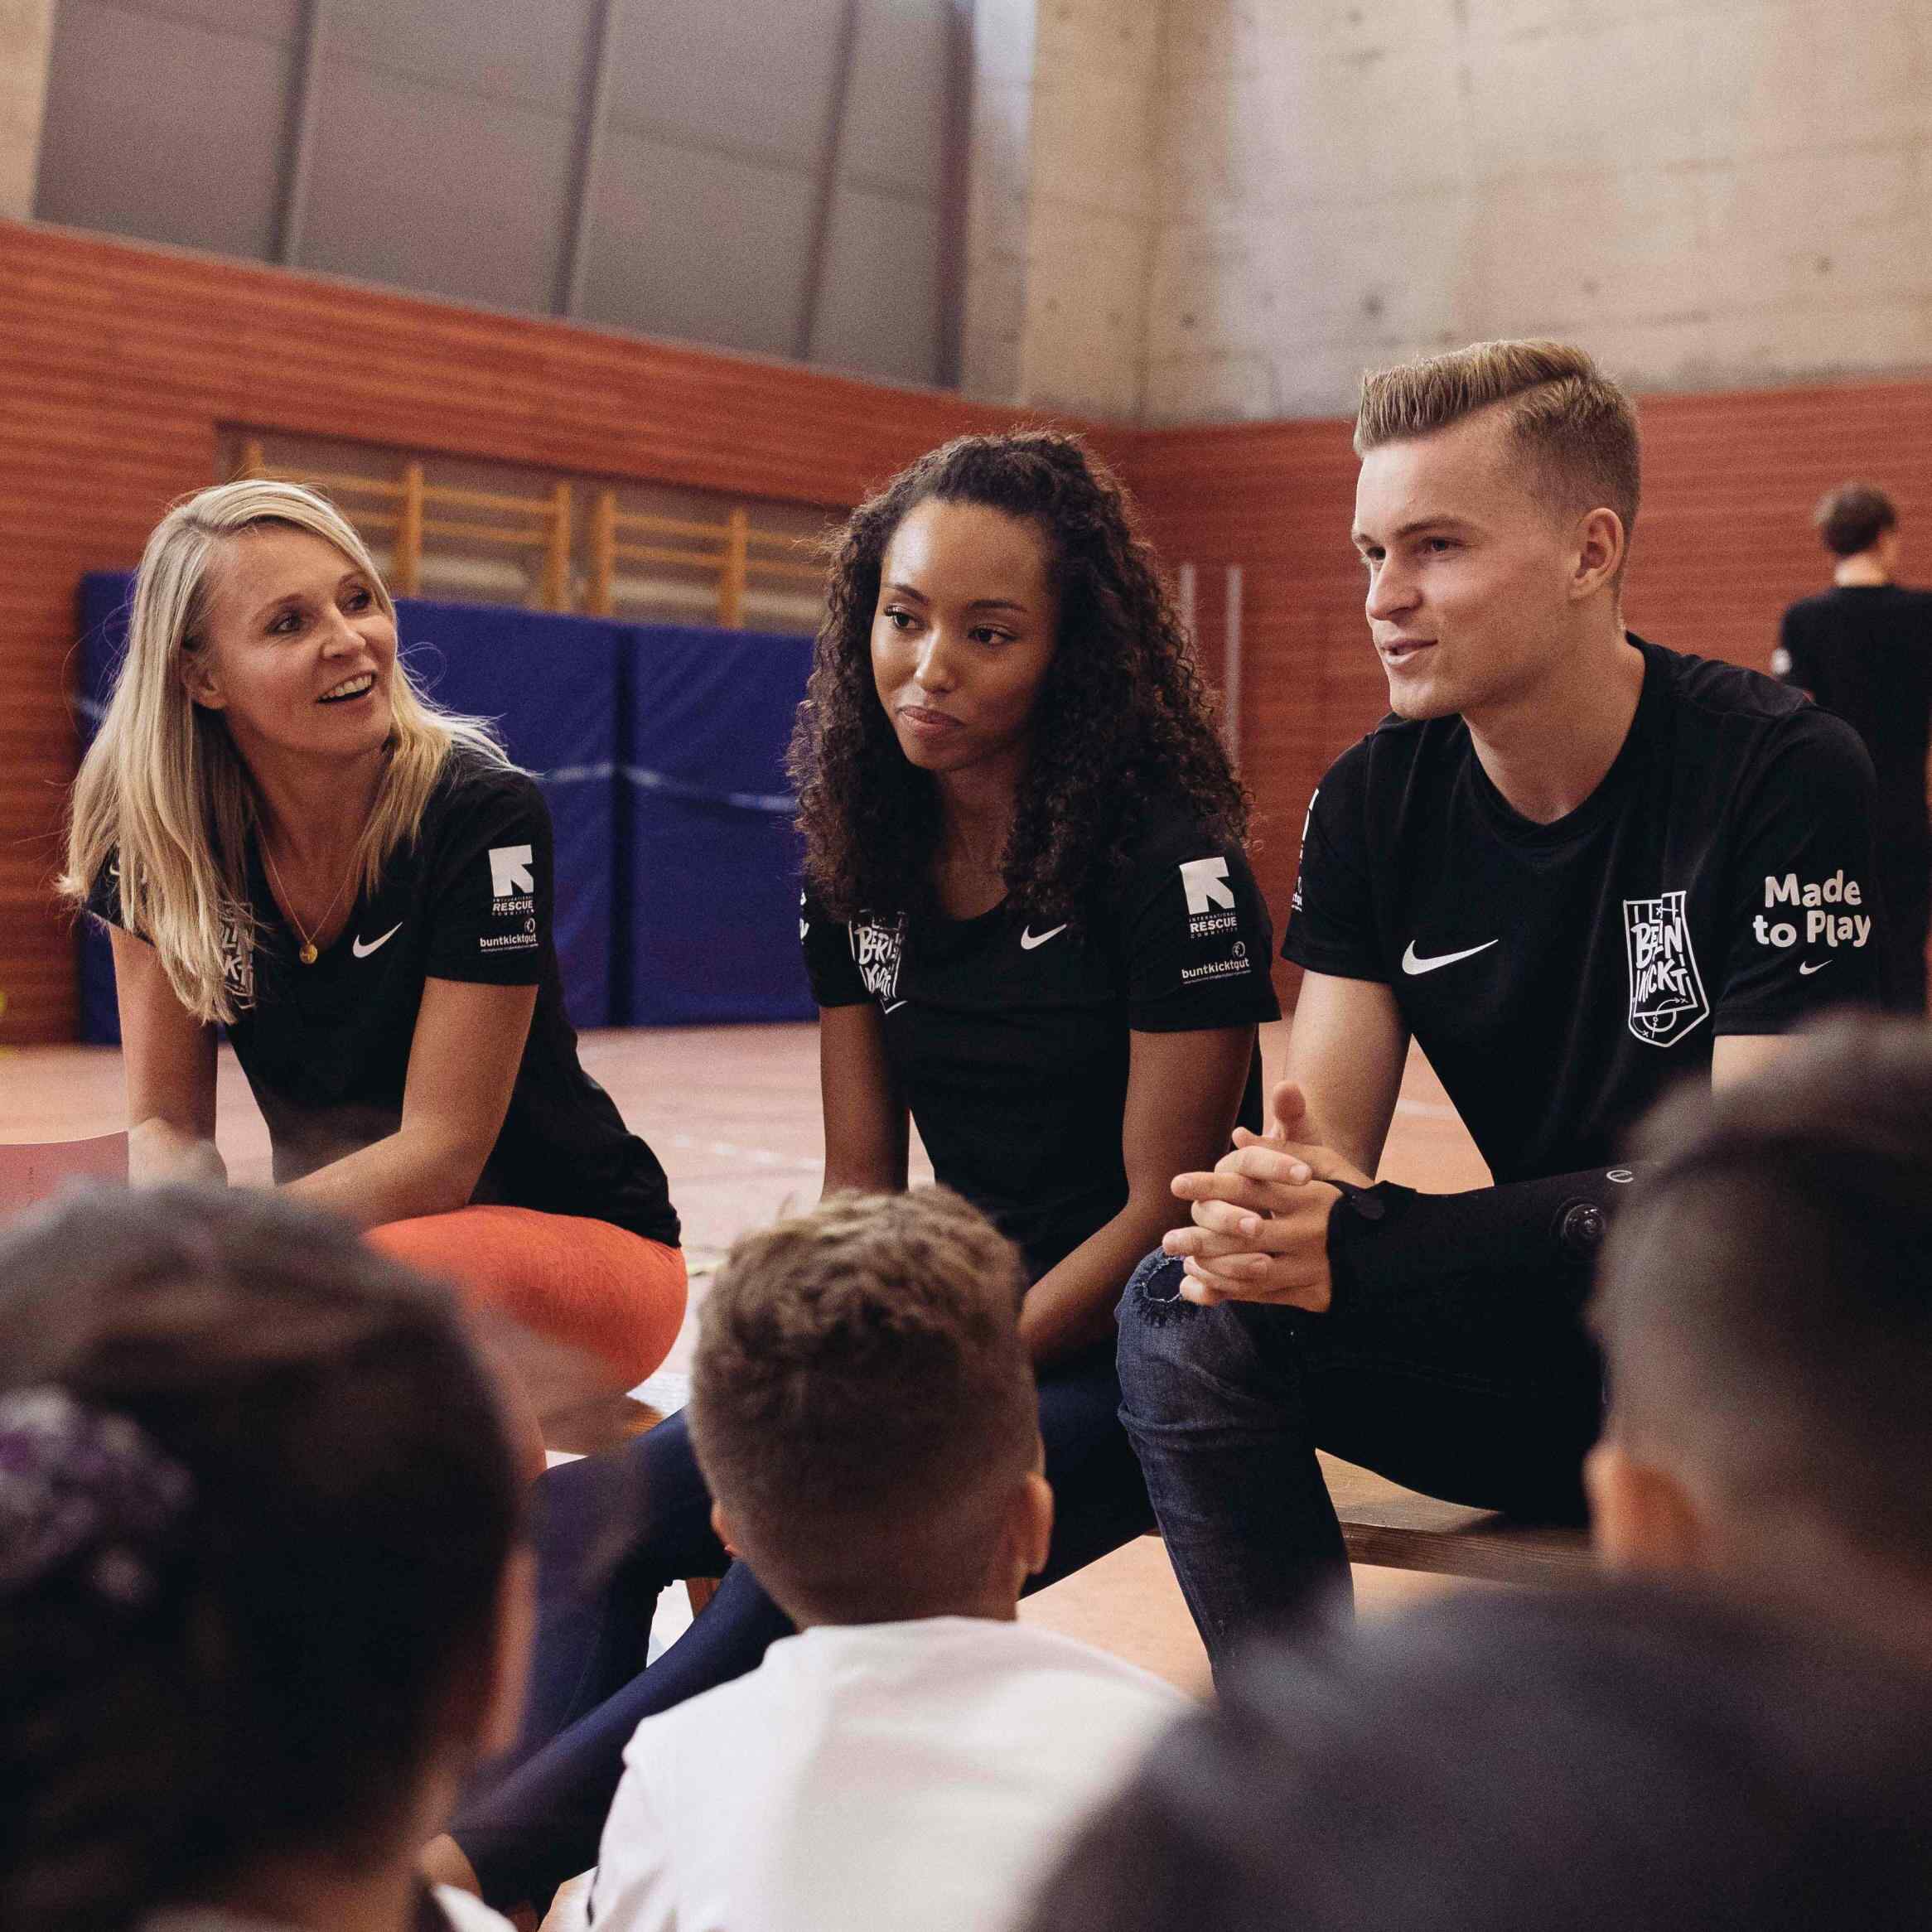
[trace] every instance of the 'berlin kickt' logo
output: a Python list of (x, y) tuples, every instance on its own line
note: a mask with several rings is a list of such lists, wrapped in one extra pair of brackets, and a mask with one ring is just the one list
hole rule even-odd
[(1695, 959), (1684, 908), (1686, 892), (1676, 890), (1650, 899), (1625, 900), (1624, 910), (1630, 989), (1629, 1027), (1635, 1038), (1659, 1048), (1674, 1046), (1706, 1017), (1710, 1009)]
[(891, 925), (873, 921), (852, 922), (848, 928), (852, 955), (867, 990), (883, 1009), (888, 1010), (897, 1002), (897, 988), (904, 944), (906, 921), (903, 913)]

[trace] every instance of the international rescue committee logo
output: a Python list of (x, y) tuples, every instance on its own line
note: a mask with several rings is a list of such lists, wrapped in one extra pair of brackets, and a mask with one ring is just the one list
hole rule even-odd
[(848, 929), (852, 954), (867, 991), (884, 1007), (896, 999), (906, 920), (901, 913), (891, 925), (875, 921), (851, 923)]
[(1652, 898), (1625, 900), (1624, 910), (1630, 990), (1629, 1027), (1639, 1041), (1660, 1047), (1674, 1046), (1708, 1015), (1709, 1007), (1694, 953), (1685, 911), (1686, 892), (1676, 890)]
[[(1186, 900), (1190, 936), (1197, 940), (1212, 940), (1239, 934), (1240, 928), (1234, 889), (1229, 879), (1229, 865), (1225, 857), (1214, 856), (1180, 862), (1179, 872)], [(1247, 974), (1253, 968), (1245, 943), (1235, 936), (1225, 958), (1180, 969), (1181, 983)]]
[(488, 850), (488, 862), (491, 877), (493, 915), (499, 919), (521, 921), (514, 930), (479, 935), (478, 949), (487, 952), (533, 949), (539, 945), (534, 907), (534, 848), (528, 843)]

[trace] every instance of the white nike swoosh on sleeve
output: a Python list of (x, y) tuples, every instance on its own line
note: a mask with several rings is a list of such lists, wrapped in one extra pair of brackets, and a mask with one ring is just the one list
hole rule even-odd
[(1494, 939), (1477, 946), (1447, 954), (1425, 958), (1417, 954), (1413, 939), (1405, 951), (1402, 962), (1403, 971), (1412, 976), (1423, 974), (1476, 955), (1500, 943), (1500, 939)]

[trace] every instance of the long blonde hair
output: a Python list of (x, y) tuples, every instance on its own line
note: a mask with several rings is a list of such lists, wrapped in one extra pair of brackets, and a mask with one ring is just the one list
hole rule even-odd
[[(246, 479), (206, 489), (172, 505), (150, 536), (137, 577), (127, 650), (98, 735), (85, 757), (73, 790), (61, 895), (81, 906), (109, 860), (117, 860), (122, 923), (154, 946), (171, 986), (186, 1009), (204, 1022), (233, 1022), (252, 982), (251, 955), (256, 936), (246, 883), (247, 838), (259, 823), (258, 795), (220, 713), (194, 703), (183, 674), (183, 659), (204, 647), (211, 566), (224, 540), (261, 525), (289, 526), (324, 538), (365, 575), (379, 606), (394, 621), (394, 605), (361, 539), (333, 505), (315, 492), (287, 482)], [(414, 831), (452, 748), (460, 746), (500, 765), (508, 761), (485, 722), (439, 710), (413, 687), (398, 654), (391, 684), (393, 727), (379, 793), (358, 846), (358, 889), (372, 891), (391, 855)]]

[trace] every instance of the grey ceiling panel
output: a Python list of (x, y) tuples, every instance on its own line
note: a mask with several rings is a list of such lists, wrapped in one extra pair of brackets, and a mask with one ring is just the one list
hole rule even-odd
[(65, 0), (56, 13), (35, 212), (46, 220), (242, 256), (266, 257), (272, 245), (286, 123), (289, 51), (266, 39), (213, 31), (193, 23), (90, 0)]
[(935, 207), (847, 187), (836, 197), (810, 360), (892, 379), (928, 384), (936, 382), (939, 347), (938, 260), (940, 226)]
[(941, 193), (946, 114), (947, 22), (952, 0), (862, 0), (854, 70), (848, 104), (841, 161), (843, 174), (863, 186), (935, 200)]
[(157, 19), (185, 22), (244, 37), (263, 39), (284, 46), (292, 42), (300, 16), (302, 0), (118, 0), (118, 11), (142, 13)]
[[(959, 0), (608, 0), (612, 25), (601, 139), (591, 142), (582, 122), (602, 0), (316, 0), (322, 32), (302, 146), (292, 96), (311, 0), (59, 0), (35, 211), (41, 219), (262, 260), (275, 257), (287, 191), (287, 241), (299, 265), (508, 310), (548, 314), (562, 301), (579, 171), (589, 157), (582, 319), (783, 356), (796, 355), (808, 286), (817, 287), (811, 357), (889, 378), (939, 379), (939, 208), (945, 193), (949, 36)], [(844, 81), (836, 180), (825, 176), (830, 119)]]
[(581, 93), (593, 0), (331, 0), (326, 34), (331, 55), (383, 65), (444, 87), (525, 104), (561, 114), (576, 113)]
[(784, 355), (793, 349), (815, 191), (812, 178), (726, 156), (683, 148), (614, 128), (606, 144), (592, 222), (582, 319), (738, 348)]
[(499, 307), (546, 312), (553, 290), (572, 137), (569, 120), (445, 91), (355, 61), (328, 58), (320, 77), (302, 264)]
[(845, 0), (786, 0), (785, 4), (719, 4), (717, 0), (625, 0), (613, 55), (611, 107), (616, 123), (662, 138), (683, 133), (699, 143), (730, 152), (760, 155), (799, 169), (816, 166), (823, 143)]

